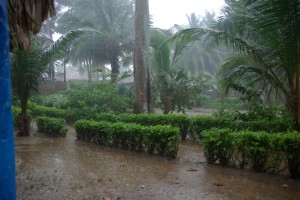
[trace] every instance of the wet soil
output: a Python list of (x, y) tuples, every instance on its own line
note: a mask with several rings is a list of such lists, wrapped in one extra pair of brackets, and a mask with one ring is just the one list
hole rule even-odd
[[(68, 125), (69, 130), (66, 138), (50, 138), (40, 135), (36, 135), (28, 137), (16, 137), (15, 143), (17, 170), (17, 199), (51, 199), (72, 199), (76, 200), (91, 199), (101, 199), (137, 200), (141, 199), (148, 200), (170, 200), (221, 199), (239, 200), (244, 199), (273, 199), (296, 200), (300, 199), (300, 181), (294, 180), (284, 176), (277, 176), (230, 168), (223, 168), (213, 165), (207, 165), (203, 156), (201, 145), (191, 141), (181, 141), (178, 159), (170, 160), (162, 157), (110, 148), (76, 140), (74, 128)], [(34, 123), (32, 133), (36, 131)]]

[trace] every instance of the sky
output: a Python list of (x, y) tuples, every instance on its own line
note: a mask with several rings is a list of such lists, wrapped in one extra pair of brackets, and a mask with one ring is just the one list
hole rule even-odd
[(196, 13), (196, 15), (204, 16), (205, 11), (213, 11), (217, 14), (224, 4), (224, 0), (149, 0), (149, 8), (150, 14), (152, 18), (153, 26), (158, 28), (167, 29), (171, 28), (174, 24), (183, 25), (187, 25), (188, 21), (186, 15), (187, 14)]

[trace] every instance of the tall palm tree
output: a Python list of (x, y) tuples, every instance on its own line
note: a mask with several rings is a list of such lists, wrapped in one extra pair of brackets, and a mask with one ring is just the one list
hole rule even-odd
[(41, 36), (33, 36), (31, 49), (26, 53), (20, 49), (17, 48), (12, 51), (11, 55), (11, 69), (12, 87), (13, 93), (20, 99), (21, 112), (19, 124), (19, 136), (29, 136), (29, 120), (27, 116), (28, 99), (33, 95), (38, 93), (39, 86), (42, 80), (43, 80), (43, 76), (47, 70), (50, 63), (54, 64), (58, 59), (62, 59), (72, 43), (81, 36), (87, 33), (87, 30), (78, 30), (76, 31), (72, 31), (64, 35), (60, 39), (53, 43), (51, 39)]
[[(91, 28), (103, 33), (103, 35), (97, 37), (89, 38), (84, 42), (89, 42), (89, 45), (85, 45), (78, 43), (77, 51), (82, 53), (82, 55), (86, 54), (87, 58), (84, 55), (80, 63), (89, 63), (94, 66), (98, 63), (105, 63), (111, 65), (112, 75), (112, 80), (115, 81), (120, 71), (120, 60), (126, 51), (132, 52), (133, 40), (133, 18), (134, 20), (133, 4), (131, 0), (116, 0), (112, 1), (102, 0), (90, 0), (82, 1), (76, 0), (70, 8), (58, 21), (57, 31), (63, 33), (69, 30), (80, 28)], [(74, 63), (79, 63), (77, 59)]]
[[(135, 34), (134, 57), (134, 88), (135, 94), (134, 101), (134, 113), (143, 113), (147, 106), (150, 111), (149, 104), (150, 97), (147, 97), (148, 93), (147, 92), (147, 78), (150, 78), (148, 73), (149, 69), (149, 45), (150, 39), (149, 35), (150, 33), (149, 10), (148, 0), (139, 1), (141, 0), (135, 0)], [(149, 88), (150, 90), (150, 85)]]
[(243, 85), (253, 86), (254, 85), (259, 86), (258, 90), (267, 90), (274, 87), (282, 97), (285, 104), (293, 116), (294, 120), (295, 129), (300, 130), (299, 126), (300, 112), (300, 89), (299, 81), (300, 59), (300, 40), (299, 36), (300, 28), (300, 2), (297, 0), (280, 0), (274, 1), (244, 0), (240, 1), (228, 0), (227, 5), (224, 9), (224, 14), (215, 28), (215, 30), (193, 29), (183, 31), (176, 36), (177, 40), (183, 40), (198, 39), (206, 35), (213, 38), (217, 41), (228, 45), (235, 49), (235, 54), (229, 58), (221, 67), (219, 78), (223, 86), (227, 89), (231, 87), (233, 83), (243, 83)]

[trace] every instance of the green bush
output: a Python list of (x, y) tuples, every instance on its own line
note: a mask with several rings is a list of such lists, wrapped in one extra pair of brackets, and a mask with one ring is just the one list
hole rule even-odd
[(66, 135), (67, 130), (65, 127), (66, 124), (64, 120), (62, 119), (54, 118), (45, 116), (41, 116), (36, 118), (38, 129), (38, 131), (46, 134), (52, 136), (60, 136), (65, 137)]
[(201, 142), (204, 144), (204, 154), (208, 163), (211, 164), (217, 161), (219, 161), (220, 166), (229, 166), (231, 157), (232, 157), (233, 152), (233, 148), (231, 130), (229, 129), (212, 129), (209, 131), (207, 131), (203, 133), (203, 138)]
[(239, 151), (244, 158), (243, 163), (239, 163), (239, 167), (240, 166), (244, 165), (246, 159), (248, 163), (253, 170), (259, 172), (263, 172), (267, 170), (267, 162), (270, 158), (273, 151), (274, 151), (273, 136), (265, 132), (256, 132), (244, 131), (246, 132), (242, 132), (235, 138), (240, 141), (238, 141), (236, 146), (237, 146)]
[(122, 114), (118, 115), (109, 113), (101, 113), (96, 116), (97, 121), (98, 120), (102, 120), (112, 122), (117, 122), (117, 121), (129, 123), (134, 123), (146, 126), (167, 125), (169, 125), (180, 128), (181, 138), (185, 139), (188, 133), (189, 125), (190, 125), (190, 121), (187, 115), (181, 114), (170, 114), (166, 115), (162, 114)]
[(61, 118), (66, 119), (67, 115), (67, 111), (65, 110), (52, 107), (41, 106), (39, 105), (34, 105), (32, 108), (32, 115), (35, 116), (45, 116), (57, 118)]
[(191, 136), (195, 139), (201, 139), (203, 131), (208, 130), (214, 128), (228, 128), (237, 131), (242, 131), (246, 130), (255, 131), (264, 131), (270, 133), (277, 133), (291, 131), (292, 129), (292, 120), (289, 118), (280, 118), (266, 119), (260, 118), (262, 119), (253, 120), (247, 119), (243, 117), (244, 115), (240, 113), (236, 114), (237, 113), (227, 113), (224, 115), (200, 116), (195, 116), (190, 118), (191, 122), (190, 132)]
[(202, 132), (213, 128), (220, 128), (218, 129), (225, 128), (230, 128), (232, 121), (231, 121), (228, 119), (211, 116), (199, 115), (201, 116), (197, 116), (191, 117), (191, 123), (190, 132), (191, 136), (195, 139), (201, 139), (202, 137)]
[(236, 166), (242, 168), (249, 167), (253, 170), (259, 172), (267, 172), (277, 174), (285, 171), (284, 165), (288, 167), (287, 168), (291, 177), (296, 178), (300, 177), (300, 133), (294, 132), (283, 134), (271, 134), (264, 132), (253, 132), (249, 131), (235, 132), (229, 129), (212, 129), (203, 132), (203, 138), (201, 142), (204, 146), (204, 154), (208, 163), (218, 163), (222, 166)]
[(280, 142), (281, 146), (280, 146), (282, 151), (284, 152), (286, 160), (288, 164), (288, 169), (290, 174), (292, 178), (295, 178), (300, 177), (300, 136), (299, 132), (295, 132), (291, 133), (282, 135)]
[(67, 109), (69, 104), (69, 100), (68, 99), (66, 94), (65, 96), (65, 92), (61, 92), (53, 94), (46, 96), (41, 96), (42, 102), (43, 105), (49, 107), (54, 107), (62, 109)]
[(92, 142), (99, 144), (136, 151), (142, 151), (147, 152), (150, 154), (154, 153), (172, 158), (176, 158), (178, 149), (178, 145), (180, 137), (178, 128), (176, 128), (169, 126), (143, 126), (138, 124), (122, 123), (121, 122), (113, 123), (105, 121), (98, 122), (87, 120), (77, 120), (74, 125), (77, 133), (77, 139)]
[(64, 109), (71, 109), (71, 110), (79, 108), (85, 108), (87, 110), (91, 108), (89, 112), (98, 112), (96, 113), (105, 112), (111, 112), (109, 111), (118, 112), (124, 112), (128, 109), (132, 108), (133, 102), (131, 98), (125, 95), (118, 94), (117, 89), (117, 85), (110, 83), (92, 83), (84, 84), (80, 83), (80, 84), (70, 82), (70, 89), (66, 91), (51, 95), (43, 100), (44, 105), (52, 106)]

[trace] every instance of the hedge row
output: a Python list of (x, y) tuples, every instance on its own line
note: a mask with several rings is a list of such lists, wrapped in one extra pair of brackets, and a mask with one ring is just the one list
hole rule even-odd
[(201, 135), (204, 130), (208, 130), (214, 128), (229, 128), (238, 131), (248, 130), (255, 131), (265, 131), (270, 133), (287, 132), (292, 130), (292, 123), (290, 119), (280, 118), (272, 120), (263, 119), (254, 121), (244, 120), (237, 120), (230, 117), (210, 116), (198, 116), (188, 117), (187, 115), (179, 114), (170, 114), (166, 115), (160, 114), (119, 114), (119, 115), (111, 113), (96, 113), (80, 109), (65, 110), (51, 107), (40, 106), (36, 104), (32, 104), (30, 108), (32, 109), (32, 114), (35, 116), (46, 116), (65, 119), (68, 122), (73, 122), (80, 119), (84, 119), (100, 121), (118, 122), (135, 123), (147, 126), (164, 125), (169, 125), (180, 128), (181, 138), (185, 139), (188, 133), (195, 139), (201, 139)]
[(222, 166), (232, 166), (242, 168), (249, 167), (253, 170), (259, 172), (267, 172), (277, 174), (285, 172), (287, 168), (291, 177), (295, 178), (300, 177), (300, 134), (296, 132), (292, 132), (283, 134), (271, 134), (264, 132), (252, 132), (248, 131), (238, 132), (234, 132), (229, 129), (211, 129), (211, 130), (203, 132), (203, 138), (201, 142), (204, 146), (204, 153), (208, 163), (218, 163)]
[(83, 109), (70, 109), (64, 110), (66, 109), (61, 109), (53, 107), (42, 106), (32, 102), (31, 103), (30, 101), (29, 106), (32, 111), (32, 115), (36, 117), (37, 116), (45, 116), (57, 118), (61, 118), (66, 120), (66, 121), (71, 123), (76, 121), (80, 119), (95, 119), (97, 115), (98, 114), (90, 111), (87, 111)]
[(36, 118), (37, 123), (38, 131), (46, 134), (52, 136), (59, 136), (64, 137), (66, 136), (67, 128), (64, 126), (66, 125), (65, 120), (61, 119), (44, 116), (41, 116)]
[(119, 122), (115, 123), (104, 121), (99, 122), (87, 120), (80, 120), (75, 122), (74, 126), (77, 133), (77, 139), (92, 142), (99, 144), (135, 151), (142, 151), (146, 152), (150, 154), (157, 154), (168, 157), (172, 158), (176, 158), (178, 149), (179, 140), (180, 138), (179, 129), (169, 126), (143, 126), (138, 124), (122, 123)]
[(283, 120), (285, 119), (263, 120), (251, 121), (233, 120), (225, 118), (218, 117), (212, 116), (194, 116), (196, 117), (191, 117), (191, 124), (190, 133), (193, 138), (199, 138), (201, 139), (203, 131), (208, 130), (214, 128), (229, 128), (236, 131), (242, 131), (246, 130), (255, 131), (264, 131), (270, 133), (274, 133), (287, 132), (292, 130), (292, 123), (289, 119)]
[(55, 108), (53, 107), (49, 107), (37, 105), (31, 107), (32, 111), (32, 115), (35, 116), (45, 116), (49, 117), (60, 118), (67, 119), (67, 110)]
[(166, 115), (160, 114), (122, 114), (118, 115), (107, 113), (101, 113), (96, 116), (96, 120), (108, 121), (113, 122), (117, 122), (136, 123), (145, 126), (167, 125), (170, 125), (174, 127), (178, 127), (180, 130), (182, 140), (183, 139), (185, 139), (188, 133), (188, 129), (190, 124), (190, 120), (189, 119), (186, 115), (180, 114), (170, 114)]

